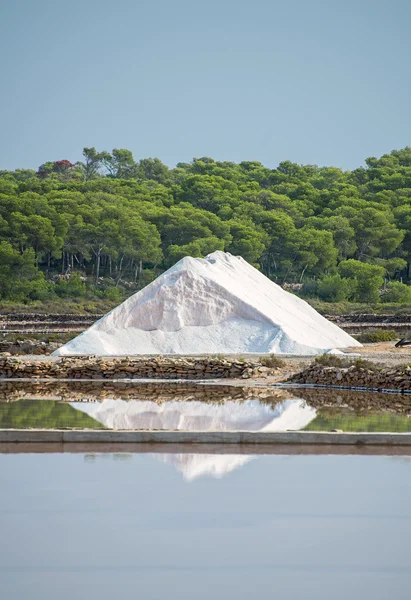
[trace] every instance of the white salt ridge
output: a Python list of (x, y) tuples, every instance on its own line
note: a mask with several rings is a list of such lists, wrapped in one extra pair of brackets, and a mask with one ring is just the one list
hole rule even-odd
[(323, 353), (334, 348), (342, 348), (361, 345), (353, 338), (323, 317), (303, 300), (285, 291), (240, 257), (235, 257), (228, 253), (217, 251), (202, 259), (188, 257), (184, 258), (146, 287), (129, 298), (98, 321), (86, 331), (57, 350), (56, 355), (86, 354), (107, 355), (241, 353), (284, 353), (306, 355)]
[(241, 403), (233, 401), (228, 401), (220, 405), (210, 404), (199, 401), (182, 402), (176, 401), (171, 401), (160, 404), (150, 401), (133, 400), (129, 401), (109, 399), (96, 403), (75, 402), (70, 405), (85, 413), (109, 429), (124, 430), (170, 430), (193, 431), (276, 431), (297, 430), (306, 426), (316, 415), (315, 409), (307, 405), (303, 399), (288, 399), (274, 406), (263, 404), (256, 400), (247, 400)]

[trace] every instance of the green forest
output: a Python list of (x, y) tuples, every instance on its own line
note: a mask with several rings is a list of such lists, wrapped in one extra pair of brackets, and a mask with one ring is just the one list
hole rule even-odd
[(205, 157), (169, 168), (155, 157), (136, 161), (129, 150), (98, 151), (94, 148), (83, 148), (83, 161), (74, 163), (66, 159), (46, 162), (36, 170), (0, 171), (0, 299), (5, 302), (31, 303), (58, 300), (104, 299), (115, 304), (147, 284), (185, 255), (200, 257), (216, 250), (224, 250), (243, 257), (274, 281), (307, 298), (317, 298), (326, 302), (411, 303), (411, 146), (376, 158), (367, 158), (363, 167), (348, 172), (337, 168), (281, 162), (276, 169), (265, 168), (260, 162), (221, 162)]

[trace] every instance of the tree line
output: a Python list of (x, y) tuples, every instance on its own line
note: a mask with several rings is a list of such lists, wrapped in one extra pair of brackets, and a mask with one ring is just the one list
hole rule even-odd
[(74, 163), (66, 159), (43, 163), (38, 170), (0, 171), (0, 298), (13, 301), (28, 301), (59, 296), (103, 295), (115, 300), (140, 288), (183, 256), (203, 256), (215, 250), (224, 250), (243, 257), (278, 284), (294, 283), (303, 285), (303, 293), (332, 301), (348, 300), (368, 302), (388, 301), (411, 302), (411, 255), (411, 148), (407, 147), (376, 158), (367, 158), (364, 166), (351, 171), (282, 161), (274, 170), (254, 161), (237, 163), (216, 161), (206, 156), (170, 169), (157, 158), (135, 161), (130, 150), (98, 151), (94, 148), (83, 148), (83, 161)]

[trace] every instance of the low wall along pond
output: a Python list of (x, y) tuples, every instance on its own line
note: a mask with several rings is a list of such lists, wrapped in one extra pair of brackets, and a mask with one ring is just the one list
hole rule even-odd
[(25, 360), (14, 357), (0, 357), (0, 378), (45, 378), (68, 379), (137, 379), (141, 378), (186, 379), (246, 378), (257, 377), (263, 377), (272, 372), (272, 368), (264, 367), (259, 360), (244, 360), (225, 358), (198, 358), (144, 357), (140, 358), (132, 357), (111, 358), (105, 357), (63, 357), (56, 360)]

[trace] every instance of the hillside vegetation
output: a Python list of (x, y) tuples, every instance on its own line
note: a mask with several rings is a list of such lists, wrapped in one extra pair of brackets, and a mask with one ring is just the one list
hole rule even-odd
[(85, 147), (81, 163), (59, 160), (45, 163), (37, 170), (0, 171), (0, 300), (24, 303), (39, 301), (95, 299), (116, 303), (143, 286), (183, 256), (203, 256), (215, 250), (224, 250), (243, 257), (280, 285), (288, 285), (299, 294), (327, 302), (354, 302), (407, 304), (411, 302), (410, 272), (411, 254), (411, 147), (376, 158), (367, 158), (364, 166), (352, 171), (283, 162), (275, 169), (268, 169), (258, 162), (218, 162), (210, 158), (199, 158), (171, 169), (155, 158), (135, 161), (130, 150), (116, 149), (109, 153)]

